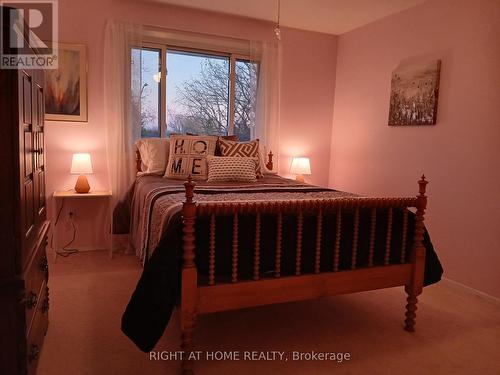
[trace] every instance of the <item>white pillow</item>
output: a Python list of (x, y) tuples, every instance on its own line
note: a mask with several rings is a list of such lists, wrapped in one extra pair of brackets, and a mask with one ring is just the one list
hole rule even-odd
[(229, 157), (207, 156), (208, 172), (208, 182), (217, 181), (233, 181), (256, 182), (256, 166), (258, 161), (258, 157)]
[[(276, 175), (279, 173), (275, 170), (270, 170), (268, 169), (266, 163), (267, 165), (268, 156), (265, 154), (264, 149), (261, 153), (260, 151), (260, 158), (261, 170), (263, 175)], [(274, 168), (276, 168), (276, 162), (274, 162)]]
[(137, 141), (136, 144), (141, 156), (141, 160), (145, 168), (143, 172), (147, 173), (164, 175), (168, 159), (169, 151), (169, 138), (142, 138)]

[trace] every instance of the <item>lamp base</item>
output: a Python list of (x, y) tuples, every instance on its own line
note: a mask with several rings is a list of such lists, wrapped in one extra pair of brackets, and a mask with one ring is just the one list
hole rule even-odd
[(296, 175), (296, 181), (304, 183), (305, 181), (304, 175), (298, 174), (300, 175)]
[(85, 175), (80, 175), (78, 178), (74, 188), (77, 193), (82, 193), (80, 194), (88, 193), (90, 190), (90, 186), (87, 179)]

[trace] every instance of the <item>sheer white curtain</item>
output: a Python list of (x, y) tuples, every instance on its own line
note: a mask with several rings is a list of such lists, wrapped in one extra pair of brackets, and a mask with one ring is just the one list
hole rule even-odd
[(113, 194), (114, 220), (113, 233), (126, 233), (129, 222), (127, 207), (125, 203), (135, 178), (135, 156), (134, 143), (140, 136), (140, 100), (133, 100), (133, 93), (141, 88), (141, 63), (134, 58), (134, 64), (131, 64), (131, 48), (142, 46), (142, 26), (130, 22), (117, 20), (108, 20), (105, 31), (104, 58), (104, 103), (106, 134), (106, 147), (109, 184)]
[(250, 49), (251, 59), (259, 63), (259, 72), (257, 86), (257, 97), (255, 107), (255, 128), (252, 134), (253, 138), (259, 138), (263, 154), (266, 161), (267, 155), (271, 150), (275, 156), (273, 172), (278, 170), (279, 157), (280, 111), (281, 63), (281, 45), (278, 40), (271, 42), (250, 42)]

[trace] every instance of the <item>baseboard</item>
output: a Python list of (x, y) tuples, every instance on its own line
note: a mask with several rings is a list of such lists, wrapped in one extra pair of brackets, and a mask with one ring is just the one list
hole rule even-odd
[(109, 248), (105, 247), (97, 247), (87, 246), (83, 246), (81, 247), (73, 247), (71, 248), (80, 251), (78, 252), (96, 251), (109, 251)]
[[(83, 246), (79, 247), (71, 247), (70, 250), (76, 250), (79, 252), (101, 251), (109, 251), (109, 248), (103, 247)], [(54, 249), (53, 249), (49, 247), (47, 248), (47, 252), (54, 254)], [(63, 251), (65, 250), (59, 249), (59, 251)]]
[(486, 299), (496, 304), (500, 304), (500, 298), (494, 296), (476, 289), (456, 281), (445, 277), (442, 277), (442, 282), (443, 282), (448, 285), (458, 289), (464, 290), (470, 293), (477, 295)]

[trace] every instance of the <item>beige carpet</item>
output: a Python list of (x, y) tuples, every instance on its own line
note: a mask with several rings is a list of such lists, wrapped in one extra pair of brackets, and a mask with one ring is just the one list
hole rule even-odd
[[(201, 316), (198, 320), (196, 335), (197, 349), (205, 351), (239, 351), (242, 357), (244, 351), (284, 351), (289, 361), (201, 361), (196, 364), (197, 374), (416, 374), (500, 374), (500, 305), (497, 300), (489, 299), (446, 281), (424, 289), (418, 305), (416, 333), (410, 334), (402, 329), (405, 296), (401, 288), (362, 293), (314, 301), (283, 304)], [(138, 350), (120, 331), (121, 315), (140, 275), (141, 267), (134, 256), (117, 255), (111, 262), (105, 252), (86, 252), (59, 259), (50, 269), (50, 323), (39, 365), (38, 375), (177, 374), (179, 369), (179, 361), (149, 361), (149, 355)], [(340, 363), (328, 361), (292, 361), (292, 351), (349, 352), (352, 359)], [(179, 350), (178, 318), (175, 313), (157, 350)]]

